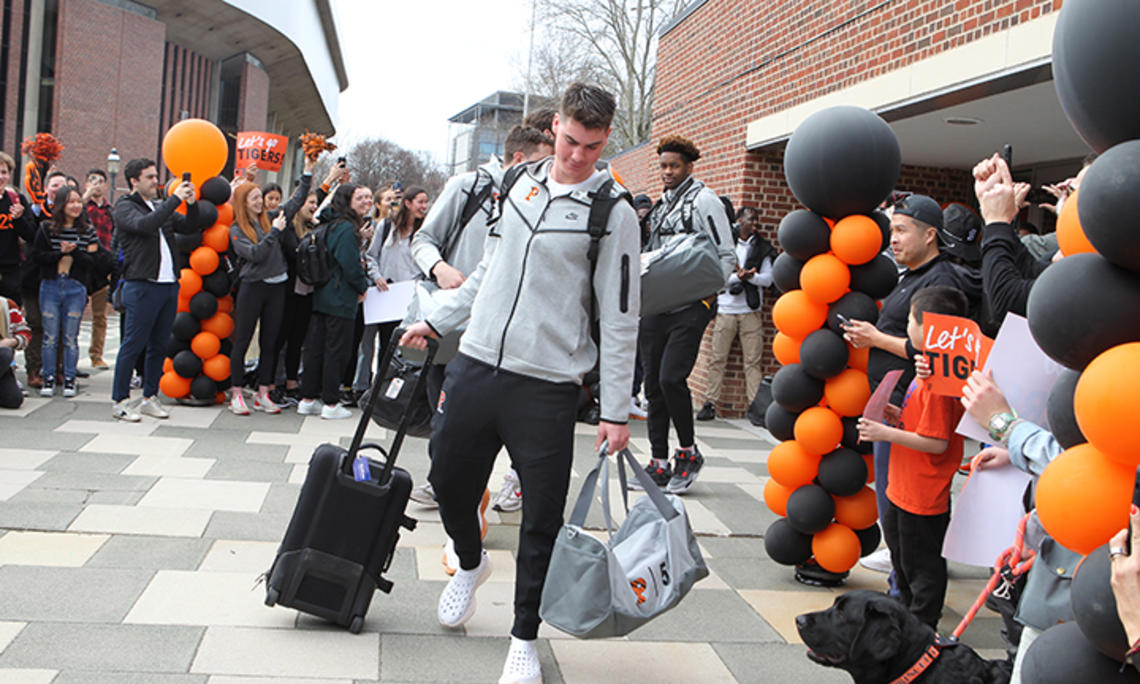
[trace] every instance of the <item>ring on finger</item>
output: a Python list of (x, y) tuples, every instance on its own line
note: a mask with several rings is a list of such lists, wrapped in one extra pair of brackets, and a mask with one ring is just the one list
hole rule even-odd
[(1128, 555), (1126, 550), (1121, 547), (1110, 547), (1109, 552), (1110, 558), (1114, 560), (1118, 557), (1125, 557)]

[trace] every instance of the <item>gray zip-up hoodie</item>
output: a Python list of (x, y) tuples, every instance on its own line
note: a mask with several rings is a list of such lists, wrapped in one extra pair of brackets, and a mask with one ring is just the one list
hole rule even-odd
[(602, 420), (622, 424), (627, 423), (640, 304), (638, 269), (639, 233), (635, 212), (627, 202), (617, 202), (609, 216), (605, 234), (601, 239), (592, 289), (590, 283), (588, 218), (591, 200), (586, 193), (595, 191), (609, 176), (595, 172), (585, 189), (551, 198), (546, 186), (553, 159), (529, 165), (510, 190), (500, 219), (492, 226), (487, 238), (484, 257), (453, 298), (427, 319), (436, 333), (447, 334), (470, 318), (458, 351), (497, 368), (548, 381), (579, 383), (598, 358), (598, 350), (590, 334), (590, 293), (596, 294), (602, 352), (600, 361)]
[(231, 243), (234, 251), (241, 260), (240, 279), (244, 281), (261, 281), (288, 275), (288, 266), (280, 244), (280, 232), (272, 229), (267, 233), (263, 232), (259, 223), (255, 220), (252, 226), (259, 240), (255, 244), (246, 236), (236, 222), (230, 228)]
[(690, 177), (676, 189), (666, 190), (649, 215), (650, 235), (643, 252), (659, 249), (667, 238), (677, 233), (685, 232), (683, 218), (686, 203), (692, 204), (691, 224), (693, 231), (706, 230), (717, 246), (725, 282), (736, 268), (735, 242), (724, 206), (718, 196), (702, 182)]
[[(464, 207), (472, 193), (478, 193), (487, 176), (474, 171), (465, 173), (449, 179), (439, 197), (435, 200), (420, 229), (413, 238), (411, 247), (413, 259), (424, 274), (431, 278), (431, 270), (441, 259), (458, 270), (466, 277), (471, 275), (483, 255), (484, 245), (489, 228), (488, 222), (494, 212), (495, 200), (505, 172), (499, 160), (493, 159), (480, 167), (490, 176), (494, 191), (467, 223), (445, 259), (442, 253), (456, 229)], [(478, 179), (480, 187), (475, 187)]]

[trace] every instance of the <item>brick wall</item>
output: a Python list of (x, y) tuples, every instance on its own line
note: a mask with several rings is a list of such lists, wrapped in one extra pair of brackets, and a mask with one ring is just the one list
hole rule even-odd
[[(20, 158), (19, 150), (22, 139), (21, 132), (16, 127), (19, 108), (19, 91), (23, 76), (20, 70), (22, 48), (24, 47), (22, 39), (22, 30), (24, 18), (24, 3), (11, 3), (10, 18), (10, 39), (7, 57), (8, 61), (5, 98), (2, 149), (13, 157), (18, 162)], [(12, 182), (16, 185), (20, 181), (18, 172)]]

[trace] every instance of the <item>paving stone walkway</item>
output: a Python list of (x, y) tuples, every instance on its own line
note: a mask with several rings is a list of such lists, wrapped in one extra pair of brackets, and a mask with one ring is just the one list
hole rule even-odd
[[(254, 684), (260, 682), (495, 682), (505, 656), (511, 616), (518, 514), (493, 514), (487, 541), (497, 570), (479, 592), (479, 611), (463, 630), (450, 630), (437, 624), (434, 605), (446, 579), (439, 560), (444, 536), (437, 512), (411, 504), (408, 513), (420, 521), (417, 531), (403, 536), (389, 575), (396, 583), (392, 595), (377, 593), (361, 634), (355, 635), (287, 608), (267, 608), (258, 578), (269, 567), (290, 516), (313, 448), (324, 441), (348, 444), (355, 421), (327, 421), (295, 414), (235, 416), (220, 407), (170, 406), (171, 418), (124, 425), (110, 417), (111, 371), (93, 371), (76, 399), (29, 397), (20, 410), (0, 412), (0, 682)], [(698, 445), (707, 458), (704, 472), (684, 501), (712, 573), (674, 610), (624, 639), (582, 642), (543, 625), (539, 645), (546, 682), (845, 682), (848, 676), (810, 663), (793, 627), (794, 615), (828, 606), (839, 593), (852, 588), (885, 589), (885, 576), (856, 567), (843, 589), (814, 589), (795, 582), (789, 569), (767, 560), (761, 536), (774, 517), (763, 502), (767, 454), (776, 442), (765, 432), (739, 420), (697, 424)], [(942, 630), (951, 631), (985, 582), (986, 570), (954, 565)], [(963, 639), (989, 657), (1000, 657), (999, 619), (983, 610)], [(594, 427), (578, 425), (572, 498), (591, 462)], [(427, 472), (426, 440), (408, 439), (399, 461), (419, 483)], [(632, 451), (642, 459), (649, 449), (644, 424), (633, 423)], [(497, 487), (508, 460), (498, 462), (490, 486)], [(112, 317), (109, 362), (114, 363), (116, 320)], [(373, 425), (368, 435), (382, 442), (387, 434)], [(602, 528), (596, 505), (588, 524)], [(83, 325), (81, 350), (86, 351), (87, 323)]]

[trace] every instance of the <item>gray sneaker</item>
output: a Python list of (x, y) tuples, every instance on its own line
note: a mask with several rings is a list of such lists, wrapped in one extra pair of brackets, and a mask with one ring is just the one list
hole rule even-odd
[(129, 422), (140, 422), (141, 416), (132, 404), (129, 398), (115, 403), (112, 408), (112, 416), (117, 419)]
[(139, 413), (145, 415), (160, 419), (165, 419), (170, 417), (169, 412), (165, 410), (158, 400), (157, 396), (153, 397), (143, 398), (138, 407)]
[(423, 484), (413, 489), (410, 495), (410, 499), (421, 506), (428, 508), (437, 508), (438, 504), (435, 498), (434, 490), (430, 482), (425, 481)]
[(686, 493), (696, 480), (698, 474), (704, 463), (704, 459), (695, 445), (688, 450), (676, 449), (674, 453), (674, 473), (665, 489), (668, 493), (679, 494)]

